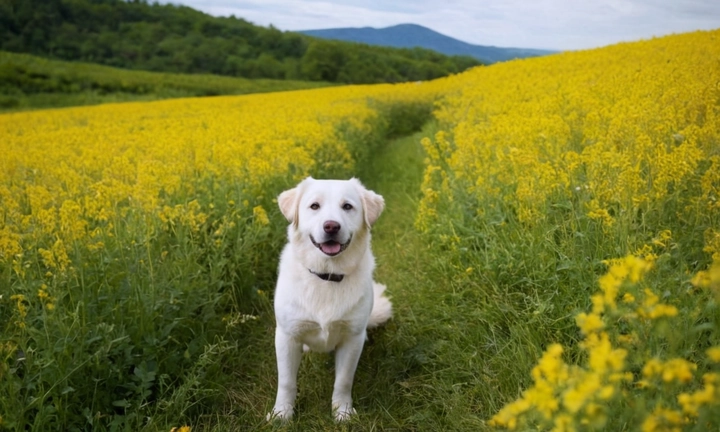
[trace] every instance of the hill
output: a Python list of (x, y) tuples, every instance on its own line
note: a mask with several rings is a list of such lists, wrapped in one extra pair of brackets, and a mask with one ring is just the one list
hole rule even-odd
[(406, 48), (419, 47), (436, 51), (446, 55), (455, 55), (470, 56), (484, 63), (492, 63), (520, 58), (540, 56), (554, 53), (556, 51), (520, 48), (504, 48), (492, 46), (473, 45), (442, 34), (425, 27), (413, 24), (401, 24), (394, 26), (379, 29), (370, 27), (356, 28), (342, 28), (302, 31), (303, 34), (321, 38), (362, 43), (370, 45)]
[(37, 55), (54, 59), (89, 62), (130, 69), (183, 73), (205, 73), (252, 78), (291, 79), (348, 83), (371, 83), (427, 80), (462, 71), (480, 63), (472, 57), (449, 57), (429, 50), (388, 48), (322, 40), (305, 35), (257, 26), (237, 17), (214, 17), (188, 7), (142, 1), (102, 0), (6, 0), (0, 3), (0, 50)]
[(291, 80), (252, 79), (203, 74), (183, 74), (129, 70), (88, 63), (53, 60), (25, 54), (19, 54), (0, 51), (0, 111), (99, 104), (98, 103), (164, 99), (169, 98), (245, 94), (316, 88), (330, 85), (329, 83)]

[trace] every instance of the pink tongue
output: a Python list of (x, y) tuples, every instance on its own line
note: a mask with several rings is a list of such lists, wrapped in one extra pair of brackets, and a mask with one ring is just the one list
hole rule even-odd
[(328, 242), (321, 244), (321, 249), (324, 253), (329, 254), (334, 254), (339, 253), (341, 248), (341, 244), (336, 242)]

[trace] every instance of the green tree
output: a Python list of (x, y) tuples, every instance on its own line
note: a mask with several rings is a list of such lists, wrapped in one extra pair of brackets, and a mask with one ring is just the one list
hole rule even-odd
[(311, 80), (326, 81), (337, 81), (338, 76), (342, 67), (346, 60), (346, 53), (338, 43), (326, 41), (317, 40), (310, 43), (301, 61), (301, 70), (304, 78)]

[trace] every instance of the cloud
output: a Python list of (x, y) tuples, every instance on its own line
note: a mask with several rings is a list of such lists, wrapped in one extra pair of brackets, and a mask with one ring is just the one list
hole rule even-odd
[(571, 50), (597, 47), (624, 41), (630, 41), (695, 30), (720, 28), (720, 2), (715, 0), (597, 0), (589, 3), (567, 0), (487, 0), (480, 2), (473, 0), (336, 0), (174, 0), (173, 3), (181, 3), (213, 15), (224, 16), (235, 15), (262, 26), (273, 25), (282, 30), (301, 30), (344, 27), (383, 27), (404, 23), (420, 24), (447, 35), (474, 44), (511, 47)]

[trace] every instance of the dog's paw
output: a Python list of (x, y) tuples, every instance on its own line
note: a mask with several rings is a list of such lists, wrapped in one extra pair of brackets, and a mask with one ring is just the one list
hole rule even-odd
[(271, 412), (267, 415), (266, 419), (268, 422), (273, 421), (278, 421), (285, 422), (291, 420), (293, 415), (293, 406), (289, 405), (283, 405), (281, 406), (275, 406)]
[(351, 403), (343, 403), (333, 407), (334, 417), (336, 422), (343, 422), (349, 420), (352, 416), (356, 414), (356, 412)]

